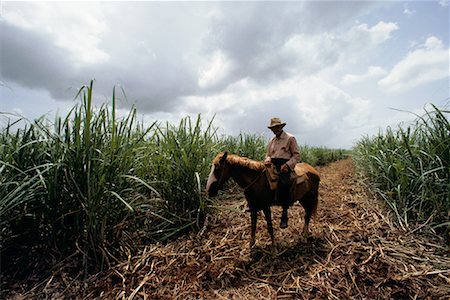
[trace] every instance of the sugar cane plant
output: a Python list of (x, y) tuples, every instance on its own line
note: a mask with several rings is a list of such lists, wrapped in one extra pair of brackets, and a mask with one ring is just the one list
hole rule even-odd
[(450, 123), (448, 118), (450, 111), (433, 106), (432, 111), (425, 110), (424, 116), (418, 116), (414, 124), (406, 128), (400, 127), (396, 130), (389, 128), (383, 133), (371, 138), (367, 137), (362, 138), (355, 147), (355, 161), (357, 166), (369, 180), (370, 185), (386, 202), (394, 212), (399, 224), (406, 229), (415, 225), (430, 224), (437, 228), (449, 228), (450, 222)]
[(64, 117), (57, 117), (53, 124), (42, 118), (35, 121), (28, 127), (20, 128), (13, 132), (14, 123), (8, 124), (0, 135), (1, 144), (0, 153), (0, 212), (2, 227), (1, 251), (3, 255), (9, 250), (13, 252), (19, 248), (31, 249), (37, 245), (59, 251), (63, 256), (75, 252), (81, 254), (84, 268), (102, 269), (107, 264), (114, 263), (130, 253), (140, 240), (158, 241), (176, 234), (180, 228), (198, 225), (205, 208), (205, 198), (202, 192), (202, 179), (206, 177), (209, 163), (206, 153), (214, 136), (210, 126), (203, 132), (201, 128), (200, 115), (193, 126), (188, 119), (182, 121), (179, 129), (168, 127), (164, 131), (156, 122), (146, 127), (136, 119), (136, 111), (133, 107), (127, 116), (120, 119), (116, 117), (116, 93), (113, 89), (112, 108), (105, 105), (95, 108), (93, 104), (93, 82), (88, 86), (81, 87), (77, 95), (81, 103), (77, 105)]

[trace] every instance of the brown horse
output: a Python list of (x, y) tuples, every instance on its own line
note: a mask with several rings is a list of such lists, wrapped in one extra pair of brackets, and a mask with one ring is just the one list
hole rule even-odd
[[(257, 217), (258, 211), (263, 210), (265, 217), (269, 234), (274, 245), (274, 237), (271, 213), (271, 207), (274, 203), (275, 191), (271, 190), (268, 180), (265, 173), (266, 169), (264, 163), (224, 152), (219, 154), (213, 159), (211, 171), (207, 182), (206, 191), (209, 196), (215, 196), (222, 187), (225, 182), (231, 177), (244, 191), (251, 214), (251, 234), (250, 247), (253, 247), (255, 240)], [(303, 229), (303, 235), (308, 235), (309, 231), (309, 223), (312, 215), (315, 215), (318, 203), (319, 173), (311, 166), (305, 163), (302, 163), (295, 166), (303, 169), (307, 177), (305, 181), (291, 189), (291, 206), (295, 201), (299, 201), (305, 210), (305, 221)]]

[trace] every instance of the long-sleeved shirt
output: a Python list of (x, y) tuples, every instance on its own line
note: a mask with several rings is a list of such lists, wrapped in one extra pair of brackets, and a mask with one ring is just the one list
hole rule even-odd
[(298, 146), (297, 142), (295, 138), (292, 134), (283, 131), (279, 137), (275, 136), (269, 142), (267, 150), (267, 154), (266, 159), (271, 158), (277, 158), (288, 159), (287, 164), (292, 171), (295, 167), (296, 163), (298, 163), (300, 159), (300, 155)]

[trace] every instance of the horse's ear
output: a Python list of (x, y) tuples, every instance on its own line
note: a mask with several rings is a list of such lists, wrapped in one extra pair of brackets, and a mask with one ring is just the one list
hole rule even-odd
[(229, 152), (225, 151), (221, 159), (220, 160), (220, 164), (224, 164), (227, 158), (228, 153)]

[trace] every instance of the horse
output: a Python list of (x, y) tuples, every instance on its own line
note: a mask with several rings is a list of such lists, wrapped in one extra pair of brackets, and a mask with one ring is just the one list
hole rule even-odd
[[(271, 238), (272, 246), (275, 242), (271, 214), (271, 206), (276, 205), (274, 201), (275, 191), (271, 189), (269, 181), (265, 173), (266, 168), (263, 162), (253, 160), (226, 152), (221, 152), (213, 159), (211, 169), (206, 186), (206, 191), (209, 196), (213, 197), (217, 195), (219, 190), (223, 188), (224, 183), (231, 177), (243, 190), (251, 215), (251, 228), (250, 249), (254, 246), (255, 242), (256, 228), (258, 211), (263, 211), (267, 225), (267, 229)], [(316, 215), (318, 203), (318, 191), (320, 179), (319, 173), (311, 166), (305, 163), (300, 163), (295, 166), (301, 168), (306, 175), (306, 180), (301, 185), (295, 185), (291, 189), (291, 205), (298, 200), (305, 210), (305, 215), (304, 226), (302, 232), (303, 236), (308, 236), (311, 217)]]

